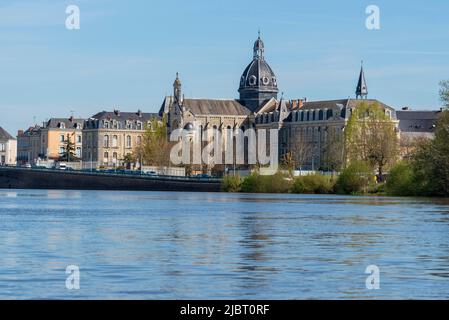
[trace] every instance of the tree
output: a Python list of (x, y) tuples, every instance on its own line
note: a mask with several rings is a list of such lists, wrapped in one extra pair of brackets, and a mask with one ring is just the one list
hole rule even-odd
[(307, 141), (307, 137), (302, 133), (296, 135), (292, 135), (292, 141), (290, 147), (291, 152), (290, 153), (292, 157), (292, 163), (294, 160), (295, 167), (298, 167), (300, 171), (304, 165), (311, 159), (312, 153), (312, 142)]
[(323, 154), (323, 169), (327, 171), (340, 171), (343, 165), (344, 137), (339, 127), (328, 127), (326, 131), (326, 138), (324, 143)]
[(440, 82), (440, 90), (439, 92), (441, 101), (445, 104), (446, 107), (449, 107), (449, 80), (445, 80)]
[(124, 156), (123, 161), (125, 168), (129, 170), (130, 168), (131, 170), (132, 163), (133, 165), (136, 161), (135, 156), (132, 154), (129, 153)]
[(62, 155), (59, 157), (59, 161), (71, 162), (72, 161), (77, 161), (80, 159), (76, 157), (75, 150), (75, 144), (70, 138), (70, 134), (67, 134), (67, 137), (66, 137)]
[(417, 147), (415, 153), (412, 158), (412, 163), (415, 174), (420, 185), (420, 189), (424, 194), (442, 196), (449, 196), (449, 145), (447, 142), (449, 138), (449, 111), (445, 110), (441, 114), (435, 130), (435, 136), (432, 140), (422, 141)]
[(379, 176), (379, 180), (383, 181), (383, 174), (386, 167), (395, 163), (399, 153), (398, 138), (394, 121), (389, 118), (389, 116), (385, 114), (385, 110), (377, 104), (368, 104), (364, 103), (354, 109), (345, 129), (345, 150), (346, 160), (350, 162), (359, 160), (367, 162), (377, 169)]
[(281, 163), (281, 167), (284, 169), (288, 171), (290, 177), (293, 177), (294, 175), (294, 171), (296, 167), (296, 162), (292, 152), (289, 152), (283, 155), (282, 154)]
[(142, 141), (135, 154), (135, 159), (141, 159), (142, 164), (163, 167), (170, 165), (170, 152), (172, 145), (168, 140), (166, 123), (165, 118), (160, 121), (159, 119), (153, 118), (147, 127), (143, 136)]

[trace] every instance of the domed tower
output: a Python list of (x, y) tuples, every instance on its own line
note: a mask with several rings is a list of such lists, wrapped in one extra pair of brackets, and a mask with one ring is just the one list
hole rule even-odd
[(264, 58), (264, 44), (259, 34), (259, 38), (255, 41), (253, 51), (253, 61), (247, 66), (242, 75), (240, 81), (239, 94), (240, 92), (240, 102), (248, 108), (253, 111), (257, 110), (264, 102), (272, 98), (277, 98), (278, 90), (276, 77), (273, 71)]

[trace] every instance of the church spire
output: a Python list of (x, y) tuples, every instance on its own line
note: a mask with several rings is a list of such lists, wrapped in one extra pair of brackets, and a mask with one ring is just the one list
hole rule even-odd
[(174, 92), (174, 101), (177, 103), (181, 103), (182, 101), (181, 93), (182, 95), (181, 88), (181, 80), (180, 82), (178, 71), (176, 74), (176, 78), (173, 84)]
[(362, 63), (359, 78), (356, 90), (356, 98), (359, 99), (367, 99), (368, 91), (365, 78), (363, 66), (363, 60)]

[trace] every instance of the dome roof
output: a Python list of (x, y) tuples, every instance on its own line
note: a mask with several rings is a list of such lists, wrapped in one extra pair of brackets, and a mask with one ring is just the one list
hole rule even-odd
[(264, 58), (264, 44), (259, 34), (259, 36), (254, 44), (253, 51), (253, 59), (249, 65), (245, 69), (241, 77), (239, 91), (243, 89), (259, 89), (263, 91), (269, 91), (278, 92), (277, 84), (277, 80), (275, 75), (273, 71)]
[(194, 125), (190, 122), (188, 123), (184, 126), (184, 130), (191, 131), (195, 130), (194, 129)]
[(257, 59), (255, 58), (246, 68), (243, 73), (240, 80), (240, 89), (249, 88), (257, 88), (278, 91), (277, 84), (277, 80), (276, 76), (271, 68), (268, 64), (264, 59)]

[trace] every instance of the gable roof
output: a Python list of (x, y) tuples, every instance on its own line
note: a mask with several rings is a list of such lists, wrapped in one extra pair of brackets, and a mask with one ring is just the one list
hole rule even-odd
[(198, 115), (222, 115), (245, 116), (251, 114), (251, 110), (250, 110), (241, 104), (236, 100), (229, 100), (207, 99), (184, 99), (182, 103), (183, 108), (189, 109), (193, 114)]
[(12, 136), (5, 130), (1, 127), (0, 128), (0, 139), (3, 140), (14, 140), (16, 139)]

